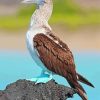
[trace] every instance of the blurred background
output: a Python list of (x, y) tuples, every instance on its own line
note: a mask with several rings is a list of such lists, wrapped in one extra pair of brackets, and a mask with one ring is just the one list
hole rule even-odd
[[(93, 97), (97, 100), (99, 100), (100, 98), (99, 93), (100, 95), (100, 90), (99, 86), (100, 82), (100, 79), (98, 78), (100, 74), (100, 26), (100, 0), (53, 0), (54, 2), (54, 7), (53, 14), (49, 22), (56, 35), (62, 39), (63, 41), (67, 43), (69, 47), (72, 51), (74, 55), (77, 68), (78, 72), (83, 73), (81, 74), (85, 76), (95, 85), (96, 89), (92, 89), (86, 86), (83, 86), (87, 89), (87, 93), (89, 97), (89, 100), (94, 100)], [(0, 89), (4, 89), (7, 84), (17, 80), (18, 79), (28, 78), (28, 79), (33, 77), (34, 76), (39, 74), (40, 70), (41, 69), (36, 70), (35, 66), (36, 66), (35, 62), (33, 61), (28, 53), (26, 45), (25, 37), (30, 23), (30, 18), (36, 7), (36, 5), (31, 4), (20, 4), (21, 0), (0, 0), (0, 85)], [(66, 83), (65, 79), (61, 78), (57, 78), (55, 77), (62, 85), (62, 83), (66, 84)], [(80, 100), (79, 97), (75, 96), (74, 100)]]

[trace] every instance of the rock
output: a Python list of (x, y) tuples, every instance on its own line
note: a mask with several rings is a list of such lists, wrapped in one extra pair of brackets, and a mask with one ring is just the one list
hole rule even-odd
[(34, 82), (26, 80), (18, 80), (18, 81), (7, 86), (5, 90), (4, 91), (0, 91), (0, 100), (66, 100), (68, 98), (73, 97), (73, 93), (74, 95), (75, 93), (74, 89), (61, 85), (57, 84), (54, 80), (49, 81), (49, 82), (44, 84), (44, 83), (35, 84)]

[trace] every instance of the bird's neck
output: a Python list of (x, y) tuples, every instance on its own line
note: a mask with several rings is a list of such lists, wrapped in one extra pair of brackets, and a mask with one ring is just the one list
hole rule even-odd
[(49, 27), (48, 22), (48, 21), (50, 18), (52, 14), (53, 6), (52, 0), (50, 0), (50, 2), (49, 3), (45, 3), (41, 5), (39, 5), (33, 14), (31, 20), (31, 27), (35, 27), (38, 26), (36, 27), (41, 26), (45, 26)]

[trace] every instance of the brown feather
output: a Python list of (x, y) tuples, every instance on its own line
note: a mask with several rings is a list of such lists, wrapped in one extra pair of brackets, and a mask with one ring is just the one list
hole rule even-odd
[[(39, 54), (39, 56), (41, 60), (45, 66), (46, 67), (51, 71), (66, 78), (68, 82), (71, 86), (71, 87), (76, 89), (78, 94), (82, 97), (80, 98), (83, 98), (83, 100), (87, 100), (86, 96), (85, 95), (86, 92), (85, 91), (82, 86), (78, 83), (78, 74), (76, 72), (74, 60), (74, 58), (71, 51), (70, 50), (66, 44), (62, 42), (59, 38), (53, 35), (53, 34), (49, 32), (47, 33), (49, 34), (45, 35), (41, 33), (36, 35), (33, 39), (33, 41), (35, 45), (34, 46), (37, 50)], [(57, 42), (57, 43), (55, 42), (56, 40)], [(82, 78), (81, 76), (80, 78)]]
[[(48, 69), (55, 72), (55, 73), (60, 75), (64, 77), (68, 77), (65, 75), (69, 75), (67, 74), (71, 75), (72, 78), (70, 79), (74, 79), (72, 80), (77, 81), (77, 79), (75, 67), (74, 60), (71, 52), (68, 47), (67, 49), (66, 47), (66, 51), (63, 47), (59, 46), (62, 44), (59, 45), (55, 43), (55, 42), (45, 35), (43, 34), (37, 34), (34, 38), (33, 40), (35, 44), (36, 44), (38, 45), (34, 47), (37, 49), (37, 50), (40, 56), (40, 58), (45, 65)], [(49, 61), (47, 60), (49, 57)]]
[(94, 85), (86, 79), (86, 78), (81, 75), (77, 73), (78, 77), (78, 80), (81, 82), (94, 88)]

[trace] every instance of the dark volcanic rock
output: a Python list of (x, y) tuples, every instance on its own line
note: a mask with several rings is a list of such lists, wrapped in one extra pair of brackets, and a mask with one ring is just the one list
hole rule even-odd
[(18, 80), (18, 81), (7, 86), (5, 90), (4, 91), (0, 91), (0, 100), (66, 100), (68, 98), (73, 96), (74, 93), (75, 95), (75, 91), (72, 89), (68, 87), (66, 87), (62, 85), (57, 84), (54, 80), (52, 80), (45, 84), (41, 83), (40, 84), (36, 84), (33, 82), (25, 80)]

